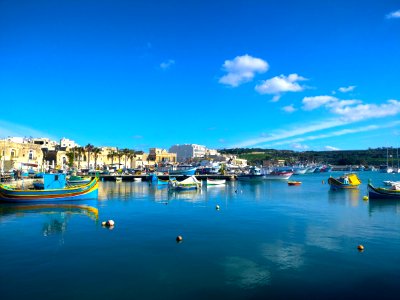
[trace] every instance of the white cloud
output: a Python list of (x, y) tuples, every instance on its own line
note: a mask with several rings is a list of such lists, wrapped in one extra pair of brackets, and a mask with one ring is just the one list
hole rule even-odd
[(40, 131), (36, 129), (32, 128), (22, 125), (9, 122), (0, 120), (0, 138), (13, 137), (47, 137), (53, 140), (58, 140), (55, 137), (47, 133)]
[(293, 104), (290, 105), (282, 107), (282, 110), (288, 113), (292, 113), (297, 110), (295, 109), (297, 108), (294, 108)]
[(303, 110), (313, 110), (323, 105), (325, 105), (332, 102), (337, 102), (338, 100), (338, 98), (332, 96), (326, 95), (321, 95), (323, 96), (304, 97), (302, 101), (303, 105)]
[(350, 86), (346, 87), (340, 87), (338, 90), (343, 93), (346, 93), (352, 91), (357, 87), (355, 86)]
[(387, 19), (398, 18), (400, 18), (400, 10), (399, 10), (392, 12), (387, 15), (386, 16)]
[(251, 81), (254, 77), (256, 73), (262, 73), (266, 72), (269, 68), (269, 66), (267, 62), (259, 58), (255, 58), (247, 54), (245, 55), (236, 57), (232, 60), (226, 60), (223, 65), (223, 70), (228, 73), (219, 79), (219, 83), (225, 84), (234, 87), (236, 87), (243, 83)]
[(393, 116), (400, 113), (400, 101), (394, 100), (392, 99), (383, 104), (379, 105), (373, 104), (359, 104), (355, 106), (334, 106), (331, 110), (331, 112), (336, 114), (342, 116), (343, 120), (354, 122), (372, 118), (382, 118), (388, 116)]
[(255, 89), (258, 93), (263, 94), (274, 94), (273, 102), (279, 100), (281, 93), (288, 92), (298, 92), (302, 91), (306, 88), (298, 83), (300, 81), (308, 80), (307, 79), (297, 74), (291, 74), (287, 76), (283, 75), (277, 76), (267, 80), (262, 81), (260, 85), (256, 85)]
[(170, 59), (166, 61), (161, 63), (160, 66), (160, 68), (164, 70), (168, 69), (173, 65), (175, 64), (175, 61), (171, 59)]
[(325, 146), (324, 149), (328, 151), (336, 151), (341, 149), (331, 146)]

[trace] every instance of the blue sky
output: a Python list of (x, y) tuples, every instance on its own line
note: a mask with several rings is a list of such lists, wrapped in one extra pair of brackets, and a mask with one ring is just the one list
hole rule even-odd
[(210, 148), (255, 147), (298, 150), (361, 149), (400, 145), (400, 1), (392, 1), (132, 1), (36, 1), (0, 0), (0, 138), (9, 136), (68, 137), (83, 145), (126, 147), (145, 151), (150, 147), (168, 148), (174, 144), (191, 143), (204, 144)]

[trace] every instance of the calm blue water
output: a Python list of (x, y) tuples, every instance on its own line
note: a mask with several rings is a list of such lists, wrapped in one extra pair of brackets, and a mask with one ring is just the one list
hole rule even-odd
[[(315, 174), (292, 177), (303, 182), (301, 186), (289, 186), (284, 182), (270, 182), (252, 183), (232, 182), (222, 187), (203, 187), (202, 191), (169, 193), (167, 188), (150, 186), (145, 182), (101, 182), (99, 200), (72, 204), (88, 204), (98, 209), (98, 219), (94, 212), (77, 207), (42, 207), (0, 206), (0, 299), (37, 299), (41, 297), (57, 299), (249, 299), (313, 299), (360, 298), (398, 299), (398, 278), (400, 270), (400, 201), (363, 201), (368, 177), (379, 186), (383, 180), (400, 180), (400, 175), (363, 172), (358, 174), (363, 183), (359, 191), (330, 191), (326, 174)], [(115, 219), (116, 225), (112, 230), (101, 227), (101, 221)], [(183, 235), (183, 242), (177, 244), (175, 237)], [(364, 244), (364, 253), (357, 250), (358, 244)], [(336, 177), (342, 173), (331, 173)], [(218, 203), (220, 210), (214, 209)]]

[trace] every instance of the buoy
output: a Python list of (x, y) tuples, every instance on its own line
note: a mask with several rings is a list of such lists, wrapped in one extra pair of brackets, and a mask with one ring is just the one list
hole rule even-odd
[(360, 251), (363, 251), (364, 250), (364, 246), (362, 245), (358, 245), (357, 249)]
[(322, 180), (322, 184), (324, 184), (324, 180)]
[(220, 206), (218, 205), (216, 205), (216, 210), (219, 210), (220, 208)]
[(108, 222), (104, 221), (100, 224), (103, 226), (106, 226), (106, 223)]
[(369, 199), (369, 197), (367, 196), (363, 196), (363, 200), (365, 201)]
[(181, 242), (183, 239), (183, 237), (181, 236), (177, 236), (176, 239), (177, 242)]
[(110, 227), (115, 225), (115, 222), (113, 220), (109, 220), (106, 222), (106, 226)]

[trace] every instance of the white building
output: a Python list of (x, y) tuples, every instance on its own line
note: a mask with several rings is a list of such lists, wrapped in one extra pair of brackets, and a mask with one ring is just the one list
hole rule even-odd
[(177, 144), (170, 147), (169, 152), (172, 153), (176, 153), (177, 155), (177, 161), (180, 162), (184, 162), (193, 158), (203, 157), (206, 155), (207, 149), (206, 147), (202, 145), (192, 144), (185, 144), (181, 145)]
[(60, 141), (60, 146), (63, 147), (70, 148), (79, 147), (79, 145), (74, 141), (63, 137)]

